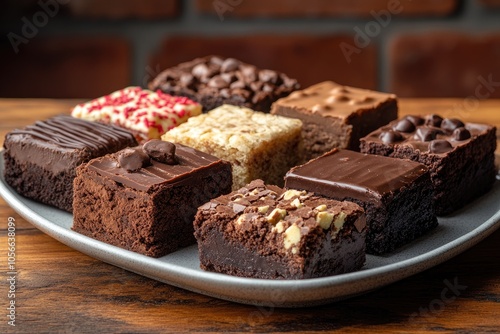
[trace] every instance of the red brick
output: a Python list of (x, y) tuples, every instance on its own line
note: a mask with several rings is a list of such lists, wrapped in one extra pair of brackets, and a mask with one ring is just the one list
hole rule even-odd
[(303, 87), (325, 80), (333, 80), (343, 84), (374, 89), (377, 84), (377, 73), (376, 66), (377, 62), (376, 49), (372, 44), (361, 50), (358, 54), (353, 54), (351, 63), (347, 62), (340, 48), (340, 43), (348, 43), (354, 45), (353, 38), (349, 36), (336, 36), (256, 35), (250, 36), (225, 37), (175, 37), (167, 39), (159, 52), (155, 55), (146, 71), (145, 81), (151, 80), (160, 70), (194, 58), (212, 54), (216, 54), (226, 57), (233, 57), (260, 67), (282, 71), (292, 77), (297, 78)]
[[(494, 34), (487, 36), (481, 36), (463, 35), (458, 33), (444, 32), (439, 33), (434, 32), (421, 34), (400, 36), (392, 43), (390, 52), (391, 76), (392, 90), (400, 96), (411, 97), (465, 97), (477, 95), (476, 89), (482, 82), (482, 78), (488, 80), (489, 75), (500, 86), (500, 34)], [(491, 93), (484, 88), (480, 89), (478, 98), (489, 93), (489, 97), (500, 98), (500, 87), (496, 87)]]
[(178, 0), (90, 0), (71, 0), (68, 4), (71, 14), (78, 17), (91, 18), (121, 19), (126, 18), (131, 18), (152, 19), (178, 16), (180, 5)]
[(479, 2), (483, 5), (487, 7), (491, 7), (498, 8), (500, 7), (500, 0), (479, 0)]
[(70, 37), (41, 38), (36, 37), (27, 44), (20, 45), (18, 55), (14, 52), (11, 44), (7, 42), (0, 44), (0, 72), (4, 79), (0, 81), (0, 96), (6, 97), (92, 98), (102, 95), (129, 85), (131, 80), (131, 62), (130, 49), (127, 42), (111, 38), (80, 38)]
[[(404, 0), (290, 0), (197, 0), (196, 4), (199, 12), (206, 14), (219, 15), (218, 13), (223, 13), (222, 17), (255, 17), (259, 16), (276, 17), (306, 17), (310, 16), (317, 17), (342, 16), (365, 17), (371, 17), (371, 11), (387, 10), (391, 6), (402, 7), (401, 12), (396, 16), (441, 16), (448, 15), (454, 12), (458, 4), (458, 0), (420, 0), (416, 1)], [(214, 8), (216, 5), (221, 3), (229, 6), (228, 10)]]

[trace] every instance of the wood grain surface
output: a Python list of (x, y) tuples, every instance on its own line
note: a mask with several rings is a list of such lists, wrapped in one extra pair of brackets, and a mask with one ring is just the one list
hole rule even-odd
[[(384, 288), (355, 298), (320, 307), (297, 309), (282, 309), (241, 305), (208, 297), (169, 286), (93, 259), (62, 244), (41, 232), (25, 221), (0, 198), (0, 333), (131, 333), (204, 332), (208, 333), (231, 332), (304, 332), (312, 333), (327, 332), (350, 333), (499, 333), (500, 326), (500, 229), (473, 248), (443, 264)], [(492, 123), (500, 127), (500, 100), (483, 101), (473, 105), (461, 99), (403, 99), (400, 103), (400, 114), (440, 113), (448, 117), (455, 116), (471, 121)], [(0, 142), (8, 131), (60, 113), (67, 113), (77, 101), (45, 100), (18, 100), (2, 99), (0, 103)], [(8, 304), (7, 227), (8, 216), (16, 220), (16, 327), (7, 324)]]

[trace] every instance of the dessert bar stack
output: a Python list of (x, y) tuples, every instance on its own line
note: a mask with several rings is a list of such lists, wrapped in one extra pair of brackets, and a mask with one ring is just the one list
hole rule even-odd
[(398, 104), (396, 95), (345, 86), (327, 80), (302, 90), (297, 81), (280, 72), (259, 68), (236, 59), (209, 55), (166, 69), (149, 84), (149, 89), (129, 87), (76, 106), (69, 115), (61, 115), (9, 132), (4, 141), (5, 180), (18, 194), (73, 213), (73, 230), (97, 240), (151, 257), (161, 257), (197, 242), (201, 269), (244, 277), (270, 279), (305, 279), (341, 274), (362, 269), (367, 254), (382, 255), (414, 242), (437, 226), (437, 215), (450, 214), (488, 191), (495, 181), (494, 153), (496, 146), (495, 127), (432, 115), (398, 117)]

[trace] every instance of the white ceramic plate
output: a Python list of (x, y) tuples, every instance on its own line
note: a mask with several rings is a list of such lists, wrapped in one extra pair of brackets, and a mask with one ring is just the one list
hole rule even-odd
[(500, 181), (496, 182), (494, 189), (459, 212), (451, 216), (439, 219), (439, 226), (429, 234), (394, 252), (384, 256), (367, 256), (365, 267), (357, 272), (322, 278), (299, 280), (269, 280), (242, 278), (207, 272), (200, 270), (197, 249), (194, 245), (158, 259), (151, 258), (94, 240), (71, 230), (72, 214), (26, 199), (14, 192), (3, 180), (3, 151), (0, 157), (0, 193), (7, 203), (24, 218), (42, 231), (68, 246), (100, 260), (153, 279), (192, 291), (222, 299), (248, 304), (278, 307), (293, 307), (318, 305), (358, 295), (389, 284), (430, 268), (451, 258), (476, 244), (495, 231), (500, 225)]

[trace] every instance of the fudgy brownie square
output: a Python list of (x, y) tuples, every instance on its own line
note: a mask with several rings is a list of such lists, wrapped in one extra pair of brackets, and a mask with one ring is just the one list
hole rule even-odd
[(20, 194), (31, 199), (68, 211), (72, 213), (73, 187), (73, 181), (76, 175), (75, 169), (81, 164), (97, 157), (120, 150), (126, 147), (138, 145), (133, 135), (129, 132), (117, 127), (101, 124), (97, 124), (65, 115), (59, 115), (43, 121), (39, 121), (24, 128), (14, 130), (7, 134), (4, 141), (5, 177), (6, 182)]
[(92, 160), (77, 169), (77, 176), (74, 183), (74, 220), (72, 229), (87, 236), (129, 250), (153, 257), (160, 257), (195, 242), (193, 234), (193, 221), (197, 208), (211, 199), (231, 191), (231, 167), (229, 163), (191, 148), (158, 140), (151, 140), (140, 146), (123, 150), (116, 153)]
[(365, 261), (366, 218), (362, 208), (351, 202), (341, 202), (318, 196), (306, 191), (284, 190), (275, 186), (266, 186), (262, 180), (255, 180), (239, 190), (212, 200), (199, 208), (194, 222), (195, 234), (198, 243), (201, 269), (238, 276), (269, 279), (298, 279), (328, 276), (357, 270), (362, 267)]
[(76, 106), (72, 109), (72, 116), (91, 121), (97, 121), (107, 124), (111, 124), (122, 127), (132, 132), (140, 143), (152, 139), (159, 139), (162, 134), (180, 124), (186, 121), (189, 117), (201, 114), (202, 109), (201, 105), (185, 97), (172, 96), (159, 91), (155, 92), (143, 89), (139, 87), (127, 87), (110, 94)]
[(263, 179), (266, 183), (282, 185), (284, 176), (289, 169), (299, 163), (301, 156), (301, 132), (302, 122), (299, 120), (257, 112), (246, 108), (228, 105), (223, 105), (205, 114), (191, 118), (185, 123), (173, 129), (162, 136), (163, 140), (180, 143), (200, 150), (231, 162), (233, 167), (233, 191), (256, 179)]
[(434, 214), (432, 195), (433, 191), (428, 169), (422, 164), (407, 160), (364, 154), (352, 151), (335, 149), (303, 165), (292, 168), (285, 178), (285, 187), (310, 191), (320, 195), (339, 200), (352, 201), (362, 206), (366, 212), (368, 229), (367, 240), (367, 253), (378, 254), (390, 252), (422, 235), (437, 225), (437, 219)]
[(397, 100), (395, 95), (340, 85), (330, 81), (326, 81), (293, 93), (275, 102), (272, 107), (271, 113), (278, 115), (300, 119), (303, 123), (303, 130), (305, 161), (323, 154), (334, 148), (346, 148), (352, 150), (359, 151), (359, 139), (374, 130), (397, 118), (398, 109)]
[(300, 87), (296, 80), (290, 78), (283, 73), (266, 69), (260, 69), (253, 65), (247, 64), (233, 58), (224, 58), (217, 56), (208, 56), (183, 63), (163, 71), (149, 84), (150, 89), (155, 90), (159, 89), (168, 94), (185, 96), (202, 104), (205, 111), (213, 109), (224, 104), (228, 104), (247, 107), (254, 110), (265, 112), (269, 112), (272, 103), (279, 98), (286, 96)]
[(428, 115), (423, 117), (419, 116), (406, 116), (383, 127), (369, 134), (361, 140), (361, 152), (405, 159), (409, 159), (425, 164), (430, 170), (434, 191), (435, 210), (437, 215), (447, 215), (464, 206), (474, 199), (489, 191), (495, 181), (495, 171), (496, 127), (484, 124), (466, 123), (458, 119), (444, 119), (438, 115)]

